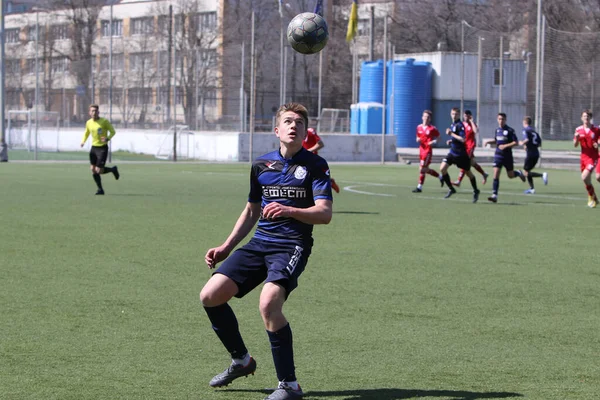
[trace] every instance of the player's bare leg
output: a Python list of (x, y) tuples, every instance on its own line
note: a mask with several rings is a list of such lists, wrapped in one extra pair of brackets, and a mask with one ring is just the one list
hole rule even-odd
[(587, 169), (585, 169), (582, 173), (581, 177), (586, 187), (586, 191), (588, 192), (588, 207), (593, 208), (597, 207), (598, 200), (593, 186), (591, 180), (592, 180), (591, 176), (591, 172)]

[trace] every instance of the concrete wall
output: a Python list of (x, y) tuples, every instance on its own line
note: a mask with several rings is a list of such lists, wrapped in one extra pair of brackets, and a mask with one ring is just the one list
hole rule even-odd
[[(178, 158), (210, 161), (249, 161), (250, 136), (248, 133), (230, 132), (198, 132), (182, 131), (178, 136)], [(320, 135), (326, 146), (319, 154), (329, 161), (349, 161), (376, 162), (381, 160), (381, 135), (343, 135)], [(125, 151), (170, 158), (173, 146), (173, 133), (145, 130), (119, 129), (111, 144), (113, 151)], [(91, 144), (90, 137), (82, 150), (80, 146), (84, 129), (62, 129), (58, 132), (54, 129), (40, 128), (37, 142), (39, 150), (50, 151), (89, 151)], [(254, 158), (278, 148), (278, 140), (274, 133), (254, 133), (253, 138), (253, 154)], [(9, 148), (33, 149), (35, 144), (34, 134), (24, 128), (8, 132), (7, 141)], [(396, 150), (396, 138), (392, 135), (385, 135), (385, 161), (397, 161)]]

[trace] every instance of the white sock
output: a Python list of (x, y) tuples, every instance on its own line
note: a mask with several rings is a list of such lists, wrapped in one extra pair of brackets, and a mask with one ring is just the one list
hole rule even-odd
[(287, 382), (280, 382), (282, 383), (291, 388), (291, 389), (296, 391), (299, 390), (300, 387), (297, 381), (293, 381), (289, 382), (285, 381)]
[(234, 358), (232, 360), (234, 364), (238, 365), (242, 364), (240, 365), (246, 366), (250, 361), (251, 357), (249, 353), (245, 353), (247, 354), (242, 358), (238, 359)]
[(417, 187), (418, 189), (422, 189), (422, 185), (420, 184), (418, 184)]

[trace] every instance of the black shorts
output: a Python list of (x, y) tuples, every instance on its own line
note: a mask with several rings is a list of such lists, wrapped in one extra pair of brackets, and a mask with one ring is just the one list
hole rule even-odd
[(528, 154), (524, 162), (524, 167), (522, 168), (526, 171), (531, 171), (536, 165), (539, 160), (539, 154), (537, 155), (530, 155)]
[(448, 153), (446, 157), (446, 158), (442, 160), (449, 165), (455, 165), (459, 168), (464, 170), (469, 171), (471, 167), (471, 161), (468, 155), (469, 154), (460, 155), (458, 156), (451, 153)]
[(106, 163), (108, 155), (108, 145), (103, 146), (92, 146), (90, 152), (89, 156), (90, 160), (90, 164), (96, 166), (100, 168), (104, 167)]
[(253, 238), (248, 243), (231, 254), (215, 272), (227, 276), (237, 284), (239, 290), (235, 297), (241, 298), (263, 282), (276, 282), (286, 288), (287, 296), (298, 286), (298, 278), (305, 268), (313, 245), (300, 243), (294, 244), (271, 242)]

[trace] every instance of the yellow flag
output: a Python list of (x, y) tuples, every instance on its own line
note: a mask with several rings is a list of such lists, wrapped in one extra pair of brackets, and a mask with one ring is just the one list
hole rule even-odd
[(349, 18), (347, 31), (346, 40), (348, 42), (352, 41), (356, 35), (358, 26), (357, 4), (357, 0), (353, 0), (350, 16)]

